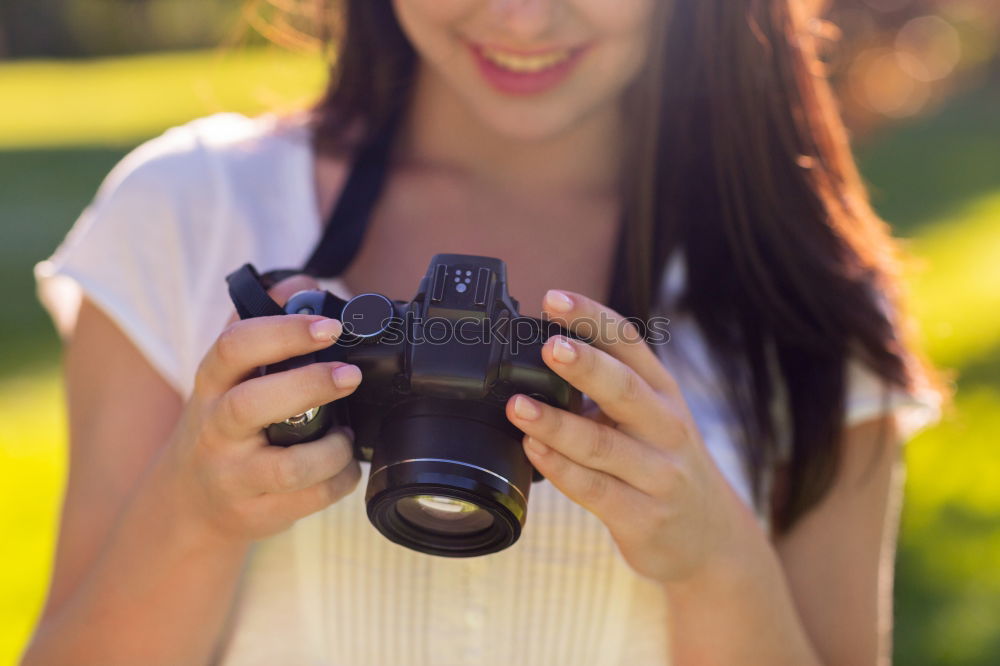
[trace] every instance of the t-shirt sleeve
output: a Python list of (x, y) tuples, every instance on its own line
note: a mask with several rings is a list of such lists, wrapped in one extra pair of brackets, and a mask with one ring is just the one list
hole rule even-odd
[[(895, 414), (901, 438), (906, 441), (924, 429), (938, 422), (942, 415), (942, 397), (930, 387), (908, 390), (888, 383), (855, 354), (848, 356), (846, 371), (845, 428), (888, 414)], [(884, 292), (876, 291), (874, 295), (877, 305), (888, 319), (895, 322), (898, 314)]]
[(896, 386), (890, 386), (876, 373), (856, 357), (852, 357), (848, 362), (846, 374), (846, 398), (845, 425), (849, 427), (891, 413), (895, 414), (902, 438), (906, 441), (922, 430), (938, 422), (941, 417), (941, 398), (935, 391), (928, 389), (908, 391)]
[(203, 152), (193, 134), (184, 126), (175, 128), (133, 150), (114, 167), (54, 253), (34, 267), (38, 298), (50, 315), (63, 340), (73, 331), (83, 295), (110, 317), (168, 383), (185, 396), (191, 383), (184, 370), (190, 366), (192, 324), (187, 307), (191, 297), (188, 270), (191, 243), (197, 242), (186, 219), (196, 211), (210, 215), (211, 203)]

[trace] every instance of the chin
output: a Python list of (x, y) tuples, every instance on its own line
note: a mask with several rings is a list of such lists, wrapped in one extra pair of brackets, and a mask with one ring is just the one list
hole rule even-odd
[(493, 99), (473, 105), (473, 110), (483, 123), (498, 134), (517, 142), (540, 142), (557, 137), (575, 128), (586, 114), (581, 111), (567, 108), (541, 108), (537, 102), (530, 102), (519, 108), (512, 108), (508, 105), (498, 103)]

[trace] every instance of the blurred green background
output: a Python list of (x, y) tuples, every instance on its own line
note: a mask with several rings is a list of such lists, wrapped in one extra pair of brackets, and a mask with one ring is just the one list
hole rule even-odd
[[(908, 476), (897, 569), (895, 639), (897, 665), (1000, 664), (1000, 373), (1000, 68), (997, 61), (1000, 5), (982, 0), (860, 0), (828, 3), (830, 22), (816, 26), (832, 42), (828, 59), (875, 204), (913, 254), (908, 276), (926, 350), (939, 366), (957, 371), (956, 409), (907, 445)], [(251, 113), (304, 103), (323, 87), (325, 66), (319, 52), (310, 53), (295, 16), (283, 18), (257, 2), (240, 14), (238, 3), (219, 0), (5, 0), (0, 7), (0, 277), (8, 292), (0, 321), (0, 665), (15, 662), (39, 610), (49, 571), (67, 457), (58, 340), (35, 298), (31, 267), (53, 251), (112, 166), (131, 148), (168, 127), (221, 109)], [(322, 6), (323, 0), (290, 0), (304, 14)], [(301, 49), (267, 47), (260, 34)], [(226, 48), (205, 48), (224, 41)]]

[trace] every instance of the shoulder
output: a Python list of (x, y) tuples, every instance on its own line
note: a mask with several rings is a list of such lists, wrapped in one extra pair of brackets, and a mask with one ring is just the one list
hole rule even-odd
[[(305, 123), (295, 118), (284, 118), (269, 114), (253, 117), (237, 113), (227, 112), (204, 116), (170, 128), (133, 149), (112, 169), (100, 188), (98, 199), (123, 188), (151, 193), (161, 192), (181, 196), (194, 197), (220, 193), (220, 186), (240, 185), (240, 176), (251, 176), (255, 180), (266, 181), (266, 171), (277, 171), (308, 150), (309, 133)], [(243, 189), (252, 190), (251, 182)]]
[[(268, 114), (254, 117), (228, 112), (201, 117), (169, 129), (131, 150), (106, 176), (92, 204), (91, 219), (136, 249), (142, 244), (147, 252), (158, 252), (167, 247), (173, 269), (193, 273), (197, 283), (203, 271), (251, 260), (268, 263), (273, 253), (277, 262), (311, 242), (317, 214), (310, 129), (303, 115), (291, 116)], [(157, 263), (167, 264), (166, 256)]]

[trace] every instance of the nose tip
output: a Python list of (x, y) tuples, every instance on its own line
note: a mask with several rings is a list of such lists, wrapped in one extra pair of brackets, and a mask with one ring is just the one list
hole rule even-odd
[(493, 12), (497, 18), (506, 28), (512, 36), (526, 40), (545, 36), (553, 27), (557, 6), (565, 0), (493, 0), (492, 5)]

